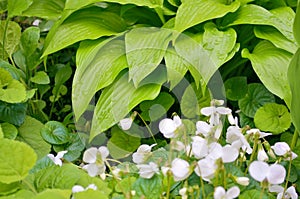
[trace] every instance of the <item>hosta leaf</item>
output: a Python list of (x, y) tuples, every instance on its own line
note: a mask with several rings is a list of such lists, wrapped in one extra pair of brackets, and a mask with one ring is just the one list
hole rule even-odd
[(149, 1), (141, 0), (106, 0), (106, 2), (112, 2), (122, 4), (134, 4), (138, 6), (146, 6), (150, 8), (154, 8), (161, 7), (163, 4), (163, 0), (153, 0)]
[(297, 44), (289, 40), (281, 33), (276, 29), (274, 27), (268, 26), (258, 26), (254, 28), (254, 30), (255, 36), (262, 39), (269, 40), (274, 45), (278, 48), (280, 48), (287, 51), (291, 53), (295, 53), (297, 49)]
[(70, 10), (77, 10), (86, 6), (90, 4), (96, 3), (100, 1), (98, 0), (66, 0), (65, 5), (65, 9)]
[(160, 70), (158, 74), (154, 74), (152, 78), (142, 86), (136, 89), (132, 82), (128, 82), (128, 73), (124, 74), (116, 81), (110, 86), (104, 89), (97, 103), (92, 123), (91, 133), (90, 137), (90, 141), (97, 135), (111, 127), (125, 117), (129, 112), (133, 108), (141, 102), (145, 100), (151, 100), (157, 97), (160, 91), (161, 85), (164, 81), (160, 82), (155, 79), (160, 77), (164, 73), (160, 72)]
[(230, 100), (235, 101), (243, 98), (247, 93), (247, 77), (241, 76), (237, 76), (239, 77), (233, 77), (226, 80), (224, 84), (226, 93), (226, 98), (228, 98)]
[(67, 143), (68, 142), (70, 138), (70, 134), (68, 130), (62, 123), (55, 121), (50, 121), (45, 124), (45, 125), (41, 130), (40, 132), (44, 140), (45, 140), (49, 143), (58, 145)]
[(298, 44), (299, 47), (300, 45), (300, 25), (299, 27), (300, 21), (300, 3), (298, 0), (298, 6), (296, 11), (296, 15), (294, 21), (293, 30), (294, 36)]
[(71, 195), (71, 190), (54, 189), (46, 189), (46, 190), (42, 192), (37, 194), (33, 199), (54, 199), (52, 198), (59, 199), (69, 199)]
[(257, 83), (253, 83), (248, 85), (248, 91), (245, 97), (239, 100), (238, 103), (241, 110), (246, 116), (253, 118), (258, 108), (269, 102), (275, 102), (275, 98), (274, 97), (262, 84)]
[(44, 126), (41, 122), (31, 117), (27, 116), (25, 119), (24, 123), (19, 127), (19, 133), (17, 139), (26, 143), (32, 147), (35, 151), (39, 159), (50, 153), (51, 147), (51, 145), (46, 142), (45, 142), (40, 133), (40, 132)]
[(254, 120), (256, 127), (263, 131), (266, 131), (271, 132), (274, 134), (278, 134), (283, 132), (289, 128), (291, 124), (291, 118), (286, 106), (274, 103), (267, 103), (258, 109), (255, 114), (254, 119)]
[(33, 2), (29, 7), (29, 8), (25, 10), (25, 11), (21, 14), (25, 16), (34, 17), (32, 16), (48, 19), (58, 19), (62, 14), (62, 12), (64, 8), (65, 0), (33, 0)]
[(21, 125), (24, 121), (26, 115), (27, 105), (28, 104), (23, 103), (13, 104), (0, 101), (0, 120), (3, 121), (14, 124), (15, 125)]
[(2, 68), (0, 68), (0, 100), (10, 103), (18, 103), (22, 102), (26, 100), (26, 89), (24, 85), (18, 81), (14, 79), (13, 78), (9, 72)]
[(9, 0), (7, 1), (8, 17), (10, 18), (18, 15), (22, 15), (20, 14), (29, 7), (33, 0)]
[(288, 70), (288, 79), (291, 90), (292, 96), (290, 110), (293, 123), (298, 131), (299, 133), (300, 129), (300, 113), (299, 115), (300, 105), (299, 103), (300, 99), (300, 92), (299, 90), (300, 86), (299, 75), (297, 74), (300, 74), (300, 48), (299, 48), (293, 57), (290, 63)]
[(125, 35), (126, 56), (129, 67), (129, 76), (133, 81), (136, 88), (140, 82), (148, 75), (159, 65), (162, 60), (169, 43), (171, 40), (171, 35), (172, 31), (168, 29), (148, 28), (137, 28), (139, 29), (134, 29)]
[(274, 94), (285, 100), (286, 104), (290, 107), (291, 99), (291, 92), (288, 84), (287, 73), (288, 68), (292, 55), (285, 51), (277, 48), (267, 41), (261, 41), (255, 48), (251, 54), (247, 49), (243, 49), (242, 53), (242, 57), (250, 59), (253, 68), (256, 73), (267, 89), (271, 91)]
[(15, 139), (17, 137), (18, 133), (18, 129), (13, 125), (9, 123), (0, 123), (0, 126), (2, 130), (4, 137), (5, 138), (11, 139)]
[(20, 41), (21, 33), (21, 28), (17, 23), (12, 21), (8, 21), (6, 36), (4, 36), (6, 24), (6, 21), (0, 21), (0, 59), (1, 57), (4, 61), (5, 60), (13, 54), (16, 50)]
[(0, 139), (0, 152), (1, 150), (0, 157), (0, 182), (6, 183), (10, 183), (22, 180), (23, 179), (27, 176), (29, 171), (34, 165), (36, 161), (37, 157), (33, 149), (26, 144), (18, 141), (7, 139)]
[(119, 33), (124, 31), (126, 27), (122, 19), (117, 15), (113, 13), (104, 11), (100, 8), (95, 7), (91, 7), (77, 11), (71, 14), (67, 19), (62, 22), (58, 21), (59, 26), (52, 28), (47, 36), (45, 43), (45, 50), (43, 56), (50, 54), (68, 46), (82, 40), (89, 39), (96, 39), (103, 36), (108, 36), (115, 35)]
[(123, 40), (113, 40), (107, 43), (99, 41), (89, 42), (85, 42), (81, 43), (80, 47), (77, 53), (78, 57), (77, 58), (78, 67), (75, 74), (73, 81), (72, 101), (76, 118), (78, 120), (87, 107), (95, 93), (99, 90), (111, 84), (117, 76), (121, 70), (127, 67), (127, 63), (125, 53), (125, 46)]
[(182, 1), (182, 3), (179, 7), (177, 13), (175, 21), (175, 30), (182, 32), (187, 29), (202, 22), (217, 18), (223, 17), (225, 15), (230, 12), (234, 12), (238, 9), (240, 5), (239, 1), (235, 1), (228, 5), (224, 4), (224, 1), (218, 0), (217, 1), (213, 0), (185, 0), (187, 1)]
[(240, 8), (237, 12), (227, 15), (223, 20), (223, 25), (228, 27), (228, 26), (244, 24), (268, 25), (272, 26), (279, 30), (288, 40), (294, 41), (293, 31), (292, 29), (293, 25), (293, 21), (295, 14), (293, 10), (289, 7), (282, 7), (274, 9), (269, 11), (260, 6), (252, 4), (246, 4)]

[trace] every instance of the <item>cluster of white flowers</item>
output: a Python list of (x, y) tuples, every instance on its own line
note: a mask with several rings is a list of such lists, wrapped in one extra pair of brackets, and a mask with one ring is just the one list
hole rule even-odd
[[(264, 137), (271, 135), (271, 133), (262, 132), (258, 129), (249, 129), (249, 127), (242, 128), (238, 126), (237, 118), (234, 118), (230, 109), (221, 106), (224, 102), (221, 100), (213, 100), (210, 107), (201, 108), (201, 113), (209, 118), (207, 121), (200, 121), (196, 122), (196, 132), (187, 132), (184, 123), (179, 116), (176, 115), (172, 118), (166, 118), (159, 122), (159, 129), (165, 138), (170, 139), (170, 156), (169, 161), (163, 162), (156, 162), (151, 159), (153, 153), (152, 150), (156, 144), (150, 145), (142, 144), (132, 156), (133, 161), (137, 167), (141, 178), (151, 179), (155, 175), (159, 175), (172, 177), (174, 181), (184, 181), (193, 173), (199, 176), (203, 182), (213, 184), (215, 187), (213, 195), (215, 199), (219, 199), (223, 198), (230, 199), (237, 198), (241, 192), (239, 186), (249, 186), (250, 180), (247, 174), (248, 172), (252, 179), (261, 183), (262, 186), (267, 185), (269, 192), (277, 193), (277, 198), (293, 199), (298, 197), (294, 186), (289, 187), (283, 186), (286, 176), (286, 169), (279, 163), (282, 161), (290, 161), (298, 156), (290, 150), (289, 144), (282, 142), (278, 142), (271, 146)], [(82, 167), (92, 176), (105, 175), (105, 160), (109, 154), (108, 149), (103, 146), (97, 149), (93, 147), (85, 151), (83, 157), (83, 161), (87, 164)], [(232, 163), (235, 165), (243, 165), (245, 171), (244, 175), (236, 176), (232, 174), (229, 175), (236, 184), (228, 186), (221, 183), (214, 184), (216, 178), (220, 178), (220, 173), (225, 172), (225, 165)], [(124, 130), (128, 130), (132, 124), (133, 118), (126, 118), (118, 124)], [(182, 187), (179, 192), (182, 198), (188, 198), (188, 194), (187, 187)], [(222, 135), (223, 127), (223, 120), (227, 118), (230, 125), (227, 129), (226, 133)], [(246, 159), (250, 157), (250, 162)]]

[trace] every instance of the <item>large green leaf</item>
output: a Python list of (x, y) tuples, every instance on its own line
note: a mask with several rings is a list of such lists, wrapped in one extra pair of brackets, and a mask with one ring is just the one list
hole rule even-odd
[(276, 29), (274, 27), (268, 26), (258, 26), (254, 28), (254, 30), (255, 36), (262, 39), (268, 40), (271, 42), (277, 47), (287, 51), (291, 53), (295, 53), (297, 49), (297, 47), (296, 43), (291, 41), (288, 39), (281, 33)]
[(122, 4), (134, 4), (138, 6), (146, 6), (150, 8), (154, 8), (161, 7), (163, 4), (163, 0), (153, 0), (149, 1), (141, 0), (104, 0), (107, 2), (112, 2)]
[(0, 182), (6, 183), (10, 183), (22, 180), (23, 179), (27, 176), (29, 171), (34, 165), (36, 161), (37, 157), (33, 149), (26, 144), (22, 142), (17, 141), (3, 138), (5, 139), (0, 139), (0, 152), (1, 150), (0, 157)]
[(31, 191), (23, 189), (21, 189), (21, 190), (17, 192), (7, 196), (0, 197), (0, 199), (23, 199), (32, 198), (36, 195)]
[(3, 121), (14, 124), (19, 126), (20, 125), (24, 122), (26, 114), (27, 106), (27, 104), (23, 103), (14, 104), (10, 103), (6, 103), (2, 101), (0, 101), (0, 120)]
[(4, 138), (13, 139), (15, 139), (17, 137), (18, 133), (18, 129), (13, 125), (9, 123), (0, 123), (0, 127), (2, 130)]
[(136, 194), (141, 198), (146, 198), (157, 199), (161, 198), (161, 193), (163, 190), (163, 182), (161, 178), (162, 177), (157, 175), (149, 179), (139, 178), (135, 181), (133, 185), (133, 189), (136, 190)]
[(285, 100), (286, 104), (290, 107), (291, 101), (291, 93), (288, 82), (287, 76), (287, 72), (290, 60), (291, 60), (292, 56), (291, 54), (283, 50), (277, 48), (268, 41), (261, 41), (255, 48), (251, 54), (247, 49), (243, 49), (242, 53), (242, 57), (250, 59), (252, 66), (256, 73), (267, 89), (276, 95)]
[(69, 199), (71, 195), (71, 190), (53, 189), (46, 189), (46, 190), (36, 195), (33, 199), (54, 199), (52, 198), (59, 199)]
[(79, 41), (87, 39), (96, 39), (103, 36), (108, 36), (115, 35), (118, 33), (123, 32), (126, 28), (125, 24), (121, 18), (117, 15), (113, 13), (104, 11), (100, 8), (95, 7), (91, 7), (77, 11), (70, 15), (67, 19), (62, 22), (63, 18), (56, 23), (59, 24), (53, 27), (50, 31), (46, 39), (45, 44), (45, 50), (43, 56), (50, 54), (66, 47)]
[(41, 122), (31, 117), (27, 116), (25, 119), (24, 123), (19, 127), (19, 133), (17, 139), (26, 143), (32, 147), (35, 151), (39, 159), (50, 153), (51, 147), (51, 145), (44, 141), (45, 140), (41, 137), (40, 132), (41, 130), (44, 126)]
[(77, 10), (86, 6), (90, 4), (96, 3), (100, 1), (98, 0), (66, 0), (65, 5), (65, 9), (70, 10)]
[(186, 1), (182, 1), (182, 3), (179, 7), (177, 13), (175, 21), (175, 30), (182, 32), (187, 29), (202, 22), (217, 18), (223, 17), (225, 15), (230, 12), (234, 12), (238, 9), (240, 5), (239, 1), (235, 1), (228, 5), (224, 4), (224, 1), (220, 0), (184, 0)]
[(270, 25), (274, 27), (280, 31), (288, 40), (294, 41), (293, 30), (292, 31), (293, 25), (293, 21), (295, 14), (293, 10), (289, 7), (282, 7), (274, 9), (269, 11), (260, 6), (252, 4), (246, 4), (240, 8), (237, 12), (227, 15), (223, 20), (223, 25), (228, 27), (228, 26), (244, 24)]
[(300, 102), (299, 104), (300, 98), (300, 89), (299, 91), (300, 85), (299, 77), (300, 71), (300, 48), (299, 48), (293, 57), (290, 63), (288, 70), (288, 79), (292, 95), (290, 110), (293, 123), (298, 131), (299, 133), (300, 129), (300, 116), (299, 112), (300, 108)]
[(27, 57), (31, 56), (36, 50), (36, 47), (37, 49), (39, 45), (40, 33), (40, 29), (37, 27), (29, 27), (22, 33), (21, 38), (20, 48), (21, 48), (23, 54)]
[(101, 42), (101, 40), (93, 42), (86, 41), (81, 44), (79, 49), (77, 53), (77, 62), (78, 66), (73, 80), (72, 101), (76, 118), (78, 120), (87, 107), (92, 98), (97, 91), (111, 84), (117, 76), (121, 70), (127, 67), (127, 63), (125, 55), (125, 48), (124, 41), (115, 39), (109, 42)]
[(298, 0), (298, 4), (296, 14), (294, 21), (293, 30), (294, 36), (298, 44), (299, 47), (300, 45), (300, 25), (299, 27), (300, 21), (300, 3)]
[(67, 143), (70, 139), (70, 135), (71, 136), (68, 130), (62, 123), (55, 121), (48, 121), (42, 129), (40, 129), (41, 136), (42, 136), (44, 140), (51, 144), (55, 144), (58, 145)]
[(226, 80), (224, 84), (226, 94), (226, 98), (230, 100), (235, 101), (243, 98), (247, 93), (247, 77), (243, 76), (236, 76), (238, 77), (233, 77)]
[(7, 1), (8, 17), (10, 18), (18, 15), (22, 15), (20, 14), (29, 7), (33, 0), (9, 0)]
[(22, 13), (22, 15), (32, 17), (34, 16), (37, 17), (49, 19), (58, 19), (62, 14), (62, 12), (64, 8), (65, 0), (33, 0), (33, 2), (29, 7), (29, 8)]
[[(0, 58), (4, 60), (5, 60), (9, 57), (15, 52), (20, 41), (21, 33), (21, 27), (15, 22), (11, 21), (5, 22), (7, 21), (0, 21)], [(7, 25), (6, 27), (6, 23), (8, 23)]]
[(129, 76), (133, 81), (136, 88), (140, 82), (148, 75), (159, 65), (162, 60), (169, 43), (171, 41), (171, 37), (172, 31), (169, 29), (147, 28), (140, 28), (134, 29), (125, 35), (126, 56), (129, 67)]
[(97, 103), (92, 123), (91, 133), (90, 137), (90, 141), (97, 135), (101, 133), (111, 127), (125, 117), (129, 112), (133, 108), (141, 102), (145, 100), (151, 100), (158, 96), (162, 83), (166, 81), (166, 77), (165, 71), (161, 71), (157, 70), (157, 72), (151, 75), (142, 82), (140, 83), (143, 85), (136, 89), (132, 82), (128, 82), (128, 73), (124, 74), (116, 81), (110, 86), (104, 89)]

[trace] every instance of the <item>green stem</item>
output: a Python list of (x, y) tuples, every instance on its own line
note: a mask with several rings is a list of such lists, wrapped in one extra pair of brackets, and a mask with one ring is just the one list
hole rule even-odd
[(255, 135), (255, 137), (254, 144), (252, 154), (251, 153), (249, 164), (246, 169), (244, 173), (245, 174), (248, 172), (249, 166), (252, 161), (253, 161), (254, 157), (256, 154), (256, 153), (258, 146), (258, 139), (256, 137)]
[(205, 190), (204, 185), (204, 183), (202, 177), (200, 177), (200, 181), (202, 193), (202, 198), (206, 198)]
[(298, 130), (295, 130), (293, 136), (292, 141), (290, 146), (291, 150), (293, 150), (297, 143), (298, 137), (299, 137), (299, 133)]
[(284, 197), (284, 193), (285, 193), (287, 189), (290, 176), (292, 163), (292, 152), (290, 152), (289, 157), (290, 158), (288, 170), (287, 174), (286, 181), (283, 193), (283, 197)]
[(151, 130), (148, 125), (142, 117), (138, 112), (136, 112), (137, 114), (140, 118), (146, 127), (150, 134), (155, 143), (158, 144), (154, 136), (152, 131)]
[(167, 188), (166, 192), (167, 196), (166, 194), (166, 199), (169, 199), (170, 197), (171, 181), (170, 183), (170, 175), (171, 174), (167, 173)]

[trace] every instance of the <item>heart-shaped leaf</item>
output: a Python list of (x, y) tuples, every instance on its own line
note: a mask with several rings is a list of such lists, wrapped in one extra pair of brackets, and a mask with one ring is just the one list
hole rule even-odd
[(44, 128), (41, 129), (41, 134), (44, 140), (51, 144), (55, 144), (57, 145), (64, 144), (68, 142), (70, 138), (70, 134), (68, 130), (62, 123), (55, 121), (50, 121), (45, 124)]

